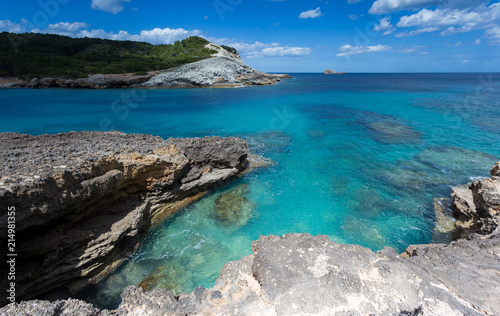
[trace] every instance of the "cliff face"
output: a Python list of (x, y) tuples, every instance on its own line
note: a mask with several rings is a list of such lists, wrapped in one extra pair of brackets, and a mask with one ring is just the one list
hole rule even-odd
[(458, 218), (456, 225), (462, 238), (468, 238), (472, 234), (488, 235), (491, 234), (500, 234), (500, 229), (499, 225), (500, 219), (500, 161), (491, 170), (491, 178), (480, 179), (473, 182), (465, 187), (454, 187), (452, 190), (453, 201), (452, 206)]
[[(72, 295), (89, 284), (97, 282), (116, 269), (138, 245), (144, 232), (201, 196), (209, 189), (214, 188), (235, 176), (246, 167), (248, 150), (246, 141), (234, 138), (175, 139), (164, 140), (150, 135), (128, 135), (121, 133), (84, 132), (53, 135), (32, 136), (9, 133), (0, 134), (0, 142), (2, 165), (0, 172), (0, 236), (2, 244), (7, 244), (7, 209), (15, 207), (17, 257), (16, 292), (18, 298), (27, 299), (44, 295), (54, 298)], [(6, 283), (2, 283), (2, 291), (6, 291)], [(8, 302), (2, 297), (2, 305)]]

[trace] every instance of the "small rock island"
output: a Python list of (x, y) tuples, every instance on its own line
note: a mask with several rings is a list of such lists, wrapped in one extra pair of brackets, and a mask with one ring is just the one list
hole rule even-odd
[(327, 70), (324, 70), (323, 74), (326, 75), (344, 75), (345, 73), (345, 71), (337, 72), (333, 70), (329, 69), (325, 69)]

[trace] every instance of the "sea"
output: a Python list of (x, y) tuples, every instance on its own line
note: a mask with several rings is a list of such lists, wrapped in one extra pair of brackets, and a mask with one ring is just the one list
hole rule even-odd
[[(224, 264), (251, 254), (251, 243), (262, 235), (297, 233), (328, 236), (333, 242), (362, 245), (376, 251), (389, 246), (401, 253), (408, 245), (450, 241), (454, 234), (448, 229), (454, 218), (435, 212), (435, 198), (450, 197), (451, 187), (489, 176), (489, 170), (500, 158), (500, 74), (455, 74), (348, 74), (344, 75), (292, 74), (292, 78), (273, 85), (219, 89), (125, 89), (91, 90), (53, 89), (40, 90), (14, 89), (0, 90), (0, 132), (17, 132), (35, 135), (87, 130), (100, 131), (116, 130), (128, 133), (147, 133), (164, 137), (236, 136), (247, 140), (251, 152), (261, 156), (270, 166), (252, 171), (213, 191), (150, 232), (138, 250), (114, 273), (84, 293), (81, 297), (99, 307), (112, 308), (118, 306), (123, 288), (129, 285), (168, 288), (177, 294), (201, 286), (213, 286)], [(224, 207), (237, 213), (224, 215)]]

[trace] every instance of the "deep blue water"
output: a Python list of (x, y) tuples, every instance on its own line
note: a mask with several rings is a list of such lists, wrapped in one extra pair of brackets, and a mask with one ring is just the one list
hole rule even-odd
[[(342, 76), (327, 76), (316, 74), (295, 74), (293, 79), (270, 86), (227, 89), (49, 90), (0, 90), (0, 131), (35, 134), (88, 130), (117, 130), (130, 133), (148, 133), (164, 137), (237, 136), (247, 139), (252, 151), (276, 162), (272, 167), (248, 174), (187, 208), (174, 218), (150, 233), (143, 245), (123, 267), (86, 294), (86, 298), (98, 304), (108, 306), (116, 304), (123, 287), (130, 284), (136, 285), (156, 269), (163, 285), (178, 291), (189, 291), (198, 285), (212, 286), (224, 263), (252, 253), (250, 243), (261, 235), (303, 232), (328, 235), (332, 240), (343, 243), (357, 243), (375, 250), (390, 246), (402, 252), (409, 244), (446, 241), (450, 236), (435, 232), (436, 218), (432, 198), (449, 196), (451, 186), (486, 176), (500, 155), (500, 74), (349, 74)], [(234, 223), (225, 226), (216, 218), (214, 206), (218, 197), (235, 189), (245, 198), (244, 215)]]

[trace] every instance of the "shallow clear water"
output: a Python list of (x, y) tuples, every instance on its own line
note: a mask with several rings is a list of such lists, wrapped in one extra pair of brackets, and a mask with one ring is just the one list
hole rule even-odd
[[(163, 137), (237, 136), (247, 139), (253, 152), (271, 159), (276, 163), (271, 167), (247, 174), (182, 211), (174, 218), (151, 232), (139, 250), (114, 274), (86, 293), (85, 298), (101, 306), (116, 306), (124, 286), (135, 285), (146, 279), (151, 287), (162, 286), (177, 291), (189, 291), (200, 285), (208, 287), (213, 284), (223, 264), (251, 253), (251, 242), (261, 235), (303, 232), (328, 235), (332, 240), (343, 243), (357, 243), (375, 250), (390, 246), (402, 252), (409, 244), (445, 241), (450, 237), (434, 232), (435, 220), (433, 197), (449, 197), (451, 186), (468, 182), (473, 178), (486, 176), (500, 155), (500, 74), (350, 74), (343, 76), (328, 76), (313, 74), (296, 74), (293, 79), (271, 86), (224, 89), (84, 90), (0, 90), (0, 130), (36, 134), (65, 132), (73, 130), (103, 130), (114, 129), (126, 132), (149, 133)], [(223, 222), (216, 209), (227, 207), (222, 198), (244, 211), (233, 221)]]

